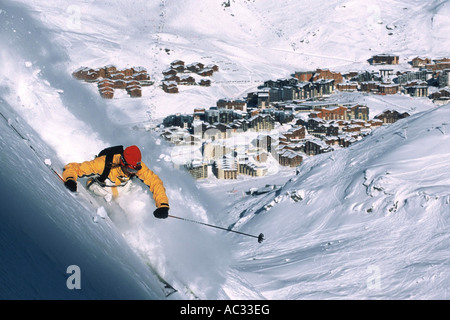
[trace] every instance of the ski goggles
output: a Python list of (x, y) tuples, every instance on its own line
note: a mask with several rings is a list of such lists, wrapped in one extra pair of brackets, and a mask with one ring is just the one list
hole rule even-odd
[(124, 166), (128, 172), (134, 174), (138, 172), (138, 171), (142, 169), (142, 167), (141, 162), (137, 162), (137, 164), (136, 165), (132, 165), (126, 162), (122, 155), (121, 160), (122, 167), (123, 166)]

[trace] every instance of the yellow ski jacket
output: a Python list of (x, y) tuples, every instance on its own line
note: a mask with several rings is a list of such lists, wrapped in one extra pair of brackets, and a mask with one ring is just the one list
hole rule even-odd
[[(101, 175), (104, 169), (106, 156), (96, 157), (94, 160), (78, 163), (69, 163), (64, 167), (63, 176), (64, 182), (70, 179), (77, 181), (78, 177), (93, 175)], [(169, 202), (162, 180), (141, 161), (142, 168), (135, 175), (148, 186), (153, 195), (156, 207), (169, 207)], [(120, 163), (120, 153), (113, 156), (112, 166), (108, 178), (115, 186), (119, 186), (123, 183), (131, 179), (132, 177), (123, 172)]]

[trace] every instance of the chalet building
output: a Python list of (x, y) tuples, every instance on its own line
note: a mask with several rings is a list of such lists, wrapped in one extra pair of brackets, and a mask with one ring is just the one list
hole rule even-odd
[(213, 69), (207, 68), (203, 68), (205, 69), (202, 69), (196, 72), (199, 75), (204, 77), (211, 76), (212, 76), (214, 72)]
[(384, 95), (391, 94), (397, 94), (399, 91), (399, 85), (397, 84), (379, 84), (378, 87), (378, 91), (379, 93)]
[(235, 119), (230, 125), (232, 132), (245, 132), (249, 130), (250, 126), (249, 121), (246, 119)]
[(327, 69), (317, 69), (313, 77), (311, 82), (314, 82), (320, 80), (334, 80), (334, 83), (339, 83), (343, 82), (343, 77), (341, 73), (339, 72), (333, 72)]
[(441, 71), (446, 69), (450, 69), (450, 62), (442, 62), (440, 63), (428, 64), (424, 67), (427, 69), (433, 71), (431, 72), (436, 72)]
[(185, 165), (186, 170), (191, 174), (194, 179), (198, 180), (202, 179), (206, 179), (208, 176), (208, 167), (207, 163), (202, 162), (198, 161), (191, 161), (191, 162)]
[(261, 163), (266, 163), (269, 158), (268, 152), (259, 150), (256, 154), (253, 155), (253, 159), (258, 162)]
[(423, 70), (415, 71), (409, 71), (398, 74), (397, 76), (394, 80), (394, 82), (399, 84), (402, 85), (410, 82), (419, 80), (422, 81), (429, 81), (433, 76), (433, 72), (429, 70), (425, 69), (421, 69)]
[(368, 125), (369, 123), (370, 127), (374, 128), (382, 126), (383, 122), (382, 120), (378, 119), (371, 119), (373, 120), (368, 120), (367, 123)]
[(322, 79), (314, 82), (313, 83), (317, 90), (317, 95), (319, 96), (330, 95), (334, 92), (335, 88), (335, 80), (332, 79), (328, 80)]
[(216, 141), (214, 137), (214, 132), (211, 130), (206, 130), (203, 138), (206, 142), (202, 143), (201, 151), (203, 156), (204, 161), (211, 163), (217, 160), (223, 159), (226, 155), (233, 151), (231, 148), (226, 146), (220, 142)]
[(140, 82), (136, 80), (128, 80), (130, 81), (126, 81), (126, 88), (125, 88), (128, 93), (133, 89), (138, 88), (140, 88)]
[(129, 96), (133, 98), (142, 97), (142, 89), (140, 85), (135, 85), (131, 86), (127, 86), (126, 88), (127, 94), (128, 92)]
[(112, 74), (116, 73), (117, 71), (117, 70), (116, 66), (112, 65), (108, 65), (103, 68), (100, 68), (99, 71), (99, 76), (103, 78), (110, 78)]
[(450, 58), (444, 57), (446, 58), (441, 58), (435, 59), (432, 61), (436, 64), (447, 63), (450, 63)]
[(329, 145), (327, 145), (324, 141), (317, 139), (310, 139), (312, 140), (307, 140), (305, 143), (305, 151), (304, 149), (305, 154), (310, 155), (316, 155), (324, 153), (329, 152), (332, 150)]
[(303, 82), (305, 83), (300, 83), (293, 87), (294, 91), (295, 91), (294, 95), (294, 99), (305, 100), (317, 97), (319, 96), (318, 91), (316, 86), (310, 82)]
[(345, 120), (348, 118), (347, 115), (347, 110), (349, 110), (345, 107), (336, 106), (338, 107), (331, 107), (323, 109), (317, 112), (317, 116), (325, 120), (337, 120), (342, 119), (340, 120)]
[(118, 80), (114, 80), (114, 88), (117, 89), (126, 89), (127, 83), (125, 80), (119, 79)]
[(114, 81), (109, 79), (103, 79), (99, 81), (98, 80), (97, 85), (99, 89), (102, 88), (108, 87), (113, 88), (114, 86)]
[(430, 97), (433, 99), (439, 99), (444, 98), (449, 99), (450, 97), (450, 88), (445, 88), (431, 94)]
[(379, 91), (379, 82), (373, 81), (369, 81), (365, 82), (361, 82), (360, 85), (360, 90), (364, 92), (370, 92), (374, 93)]
[(436, 104), (441, 105), (446, 104), (450, 102), (450, 88), (443, 88), (436, 92), (433, 93), (429, 96), (432, 100), (433, 98), (433, 103)]
[(271, 136), (269, 135), (259, 135), (256, 140), (251, 143), (257, 146), (255, 147), (261, 150), (266, 151), (269, 153), (271, 153), (272, 152), (274, 147), (276, 147), (275, 145), (277, 142), (278, 141)]
[(219, 134), (218, 139), (225, 139), (230, 138), (230, 137), (232, 133), (231, 127), (227, 124), (221, 123), (219, 123), (214, 125), (216, 129), (220, 132), (220, 136)]
[(381, 54), (377, 55), (374, 55), (371, 59), (371, 64), (375, 65), (380, 64), (391, 65), (395, 65), (399, 63), (399, 56), (395, 55), (385, 54)]
[(196, 73), (204, 69), (205, 65), (199, 62), (195, 62), (186, 66), (186, 69), (192, 72)]
[(306, 136), (306, 128), (302, 126), (297, 126), (299, 127), (293, 127), (287, 131), (282, 133), (285, 138), (286, 136), (287, 141), (291, 141), (295, 140), (304, 139)]
[[(210, 125), (209, 124), (202, 121), (200, 122), (193, 122), (191, 130), (191, 133), (198, 137), (203, 137), (205, 132), (207, 131)], [(195, 120), (195, 117), (194, 118)]]
[(163, 132), (160, 136), (164, 138), (166, 140), (175, 145), (201, 145), (201, 141), (196, 137), (192, 135), (185, 129), (178, 127), (173, 126), (171, 127), (165, 128)]
[(383, 79), (391, 77), (394, 73), (394, 70), (392, 69), (380, 69), (380, 71), (379, 69), (380, 75)]
[(238, 99), (237, 100), (225, 99), (219, 99), (216, 103), (216, 104), (219, 109), (223, 108), (224, 109), (238, 110), (243, 111), (245, 112), (247, 109), (247, 105), (246, 101)]
[(303, 71), (301, 72), (295, 72), (293, 76), (301, 82), (311, 82), (315, 72), (313, 71)]
[(181, 60), (178, 59), (173, 61), (169, 64), (173, 67), (179, 65), (180, 65), (184, 66), (185, 64), (185, 62)]
[(336, 136), (339, 134), (340, 126), (336, 123), (331, 122), (328, 122), (324, 123), (320, 123), (318, 127), (313, 131), (311, 132), (313, 136), (318, 137), (327, 136), (325, 137)]
[(273, 129), (275, 124), (274, 118), (270, 115), (267, 115), (259, 114), (255, 116), (254, 116), (249, 119), (250, 129), (254, 131), (269, 131)]
[(185, 65), (184, 61), (180, 60), (175, 60), (171, 62), (170, 67), (173, 69), (177, 72), (181, 73), (185, 71)]
[(164, 80), (162, 81), (173, 82), (180, 83), (180, 77), (176, 74), (169, 74), (164, 76)]
[(401, 119), (408, 117), (409, 115), (407, 112), (401, 113), (395, 110), (387, 110), (382, 113), (376, 116), (375, 115), (375, 119), (379, 119), (380, 120), (384, 123), (389, 123), (387, 124), (394, 123)]
[(362, 126), (358, 124), (350, 124), (348, 125), (343, 127), (342, 130), (345, 133), (357, 133), (361, 132)]
[(217, 72), (219, 71), (219, 67), (215, 64), (210, 64), (206, 66), (207, 69), (211, 69), (214, 71), (212, 72)]
[(188, 134), (184, 136), (184, 144), (187, 145), (196, 146), (200, 146), (202, 142), (200, 138), (192, 134)]
[[(202, 139), (210, 141), (215, 141), (221, 139), (223, 134), (215, 125), (208, 125), (206, 129), (202, 134)], [(212, 146), (207, 146), (208, 149), (215, 148), (217, 147), (214, 145)], [(218, 152), (214, 151), (212, 152), (213, 156), (217, 156), (217, 153)], [(224, 155), (223, 150), (221, 154), (220, 152), (220, 155)], [(206, 149), (203, 151), (206, 152)]]
[(97, 84), (99, 92), (101, 97), (107, 99), (112, 99), (114, 96), (114, 81), (113, 81), (109, 79), (103, 79), (99, 81), (98, 80)]
[(439, 87), (441, 88), (445, 87), (450, 86), (450, 68), (449, 68), (441, 71), (438, 77), (438, 79)]
[(328, 145), (331, 147), (336, 146), (334, 145), (339, 145), (339, 140), (338, 136), (327, 136), (323, 138), (323, 141)]
[(180, 75), (178, 79), (178, 83), (184, 85), (195, 85), (196, 83), (195, 78), (187, 74), (182, 74), (184, 75)]
[(179, 91), (177, 85), (177, 83), (172, 81), (162, 81), (162, 89), (167, 93), (178, 93)]
[(411, 63), (414, 68), (421, 68), (426, 66), (426, 65), (431, 63), (431, 59), (424, 57), (417, 57), (412, 59)]
[(123, 73), (125, 77), (132, 77), (132, 75), (136, 73), (134, 69), (135, 68), (127, 68), (120, 70), (120, 73)]
[(112, 73), (109, 78), (109, 79), (114, 80), (120, 80), (118, 79), (122, 80), (125, 79), (125, 74), (123, 72), (119, 71), (114, 73)]
[(404, 89), (405, 89), (406, 93), (414, 97), (427, 97), (428, 95), (428, 86), (426, 82), (424, 83), (418, 83), (406, 85)]
[(337, 83), (336, 85), (336, 89), (340, 91), (357, 91), (358, 89), (358, 83), (354, 82), (344, 82), (342, 83)]
[(131, 80), (126, 82), (126, 88), (125, 88), (130, 97), (140, 97), (142, 96), (142, 92), (140, 82), (136, 80)]
[(215, 161), (212, 167), (212, 171), (215, 176), (219, 179), (237, 179), (238, 171), (238, 166), (235, 160), (236, 159), (224, 157), (222, 159)]
[(139, 81), (146, 81), (150, 80), (150, 75), (149, 77), (148, 73), (144, 72), (137, 72), (139, 73), (134, 73), (132, 76), (133, 79)]
[(87, 67), (81, 67), (77, 69), (72, 73), (72, 75), (73, 77), (78, 80), (82, 80), (86, 81), (87, 77), (87, 74), (92, 71), (94, 71), (94, 70)]
[(162, 73), (165, 77), (168, 76), (172, 75), (176, 75), (177, 73), (177, 71), (176, 70), (172, 68), (169, 68), (164, 70), (163, 69)]
[(355, 77), (358, 76), (359, 72), (357, 71), (350, 71), (348, 72), (343, 74), (344, 79), (346, 80), (350, 80)]
[(172, 127), (185, 128), (187, 129), (192, 127), (193, 121), (193, 116), (184, 114), (181, 114), (177, 113), (179, 114), (170, 115), (164, 118), (163, 121), (163, 125), (166, 127)]
[(381, 77), (379, 73), (377, 72), (375, 72), (363, 71), (354, 76), (349, 80), (354, 81), (355, 81), (359, 83), (364, 82), (381, 81)]
[(369, 110), (368, 106), (362, 105), (354, 105), (356, 106), (351, 106), (347, 108), (347, 118), (348, 120), (355, 119), (360, 119), (366, 121), (370, 120), (369, 119)]
[(105, 87), (103, 88), (99, 88), (99, 92), (101, 97), (107, 99), (112, 99), (114, 96), (114, 88), (109, 87)]
[(309, 118), (306, 124), (305, 124), (307, 129), (309, 133), (320, 132), (320, 127), (322, 124), (326, 124), (326, 121), (321, 118), (317, 118), (313, 117), (315, 118)]
[(278, 154), (278, 160), (280, 165), (284, 166), (295, 167), (300, 166), (303, 161), (303, 159), (302, 155), (297, 152), (287, 149), (282, 151)]
[(268, 87), (267, 90), (262, 90), (257, 92), (256, 94), (257, 100), (257, 104), (258, 108), (265, 108), (269, 106), (270, 98), (270, 90)]
[(202, 86), (207, 87), (211, 86), (211, 80), (207, 79), (202, 79), (199, 81), (199, 85)]
[(263, 114), (271, 114), (275, 121), (280, 123), (281, 124), (287, 123), (292, 121), (294, 119), (294, 115), (292, 111), (286, 110), (279, 110), (276, 108), (271, 108), (269, 109), (265, 109), (261, 110), (262, 115)]
[(283, 91), (283, 89), (282, 88), (272, 87), (268, 89), (269, 93), (269, 102), (273, 102), (282, 101)]
[(350, 147), (350, 145), (357, 141), (353, 136), (349, 135), (341, 135), (339, 136), (338, 137), (338, 142), (339, 146), (343, 147), (344, 148)]
[(282, 78), (284, 79), (279, 79), (275, 81), (273, 80), (271, 80), (265, 81), (263, 87), (274, 88), (282, 88), (286, 86), (294, 86), (298, 84), (298, 79), (294, 78)]
[(238, 172), (239, 174), (243, 174), (255, 177), (259, 177), (267, 175), (268, 170), (267, 167), (263, 166), (259, 166), (255, 164), (248, 161), (242, 162), (244, 163), (239, 162), (238, 167)]
[(291, 86), (283, 86), (281, 92), (281, 100), (284, 101), (291, 101), (297, 98), (295, 87)]

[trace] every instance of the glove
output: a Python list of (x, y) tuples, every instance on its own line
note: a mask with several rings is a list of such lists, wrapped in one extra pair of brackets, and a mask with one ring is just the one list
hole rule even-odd
[(64, 184), (68, 190), (69, 189), (72, 192), (76, 192), (77, 190), (77, 182), (71, 179), (68, 179)]
[(169, 209), (168, 207), (159, 207), (161, 208), (157, 208), (153, 213), (155, 217), (160, 219), (164, 219), (168, 217), (168, 213)]

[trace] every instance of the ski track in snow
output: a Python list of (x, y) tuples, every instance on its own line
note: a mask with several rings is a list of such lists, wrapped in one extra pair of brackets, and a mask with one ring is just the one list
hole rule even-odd
[[(221, 1), (211, 1), (200, 6), (189, 0), (150, 3), (137, 1), (135, 6), (76, 1), (68, 5), (63, 1), (4, 1), (0, 6), (0, 101), (2, 141), (2, 189), (27, 185), (20, 193), (24, 199), (12, 196), (11, 205), (2, 210), (2, 239), (9, 261), (3, 265), (11, 274), (0, 273), (3, 285), (0, 296), (26, 298), (130, 298), (163, 299), (157, 282), (145, 264), (149, 263), (180, 291), (170, 299), (193, 299), (192, 290), (199, 299), (448, 299), (449, 269), (449, 238), (447, 234), (450, 208), (449, 106), (435, 107), (428, 99), (403, 96), (376, 96), (357, 93), (340, 93), (331, 98), (369, 104), (371, 117), (391, 107), (412, 116), (382, 128), (349, 148), (306, 159), (295, 176), (295, 170), (283, 169), (277, 175), (256, 179), (241, 179), (232, 182), (210, 179), (196, 183), (186, 173), (172, 167), (169, 159), (170, 149), (157, 135), (145, 129), (174, 112), (189, 113), (196, 107), (210, 107), (220, 98), (238, 98), (266, 80), (284, 77), (298, 70), (328, 67), (343, 71), (368, 69), (367, 59), (376, 52), (393, 51), (404, 59), (420, 55), (441, 57), (448, 47), (448, 2), (430, 1), (415, 9), (405, 1), (400, 1), (390, 10), (381, 10), (388, 2), (331, 1), (319, 11), (312, 1), (302, 8), (306, 15), (316, 17), (304, 21), (291, 14), (300, 6), (296, 1), (284, 1), (284, 6), (269, 1), (233, 2), (229, 8), (224, 8)], [(43, 162), (46, 158), (60, 171), (66, 162), (92, 159), (101, 149), (111, 144), (138, 145), (143, 149), (144, 160), (164, 181), (170, 200), (172, 214), (257, 235), (263, 231), (266, 240), (260, 245), (255, 239), (175, 219), (158, 220), (153, 217), (154, 204), (149, 191), (136, 180), (133, 193), (112, 204), (68, 194)], [(143, 89), (143, 98), (132, 99), (120, 94), (109, 102), (100, 98), (95, 85), (74, 80), (70, 74), (80, 66), (100, 67), (111, 63), (118, 66), (145, 66), (157, 82), (161, 80), (161, 72), (175, 59), (220, 64), (220, 69), (211, 88), (184, 87), (178, 95), (167, 95), (156, 86)], [(75, 263), (81, 264), (86, 285), (82, 294), (68, 291), (65, 286), (65, 267)], [(23, 277), (15, 268), (14, 262), (32, 264), (34, 273), (44, 277)], [(32, 218), (25, 211), (9, 218), (21, 201), (35, 207)], [(276, 186), (275, 190), (259, 195), (246, 195), (250, 188), (264, 188), (266, 184)], [(32, 228), (32, 223), (59, 230), (47, 239), (41, 231)], [(113, 284), (125, 285), (126, 289), (117, 293)], [(30, 174), (42, 180), (43, 184), (29, 180)], [(421, 29), (428, 37), (416, 39)], [(84, 250), (72, 247), (70, 238)], [(14, 127), (25, 137), (25, 141), (14, 132)], [(13, 165), (20, 158), (22, 167)], [(18, 240), (14, 244), (6, 235)], [(58, 209), (48, 211), (53, 204)]]

